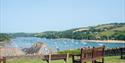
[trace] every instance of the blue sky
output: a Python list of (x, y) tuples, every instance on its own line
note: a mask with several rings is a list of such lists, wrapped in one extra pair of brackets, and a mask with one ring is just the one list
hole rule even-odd
[(69, 29), (73, 28), (90, 26), (107, 23), (121, 22), (125, 22), (125, 0), (0, 0), (0, 32), (40, 32), (53, 30), (54, 31), (60, 31)]

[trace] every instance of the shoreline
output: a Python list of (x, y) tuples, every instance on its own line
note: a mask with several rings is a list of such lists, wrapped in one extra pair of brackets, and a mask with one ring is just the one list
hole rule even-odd
[(125, 41), (121, 40), (81, 40), (81, 42), (96, 42), (109, 43), (125, 43)]

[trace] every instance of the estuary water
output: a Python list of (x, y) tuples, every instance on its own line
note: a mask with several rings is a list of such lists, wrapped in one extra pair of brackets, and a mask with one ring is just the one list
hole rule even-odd
[(16, 37), (18, 38), (11, 39), (10, 45), (9, 43), (7, 46), (8, 47), (12, 47), (23, 48), (27, 48), (31, 47), (34, 43), (41, 42), (45, 43), (48, 47), (52, 49), (56, 49), (60, 51), (64, 50), (75, 49), (81, 48), (84, 47), (89, 47), (87, 46), (92, 47), (94, 46), (95, 47), (104, 45), (108, 48), (112, 48), (121, 47), (125, 46), (125, 43), (107, 43), (93, 42), (84, 42), (82, 41), (81, 43), (81, 40), (67, 39), (48, 39), (44, 38), (30, 37)]

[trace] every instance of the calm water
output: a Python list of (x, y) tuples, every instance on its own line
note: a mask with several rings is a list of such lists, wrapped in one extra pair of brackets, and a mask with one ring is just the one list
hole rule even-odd
[(29, 37), (18, 37), (16, 38), (11, 40), (11, 44), (8, 45), (8, 47), (16, 47), (23, 48), (27, 48), (31, 47), (34, 43), (39, 42), (43, 42), (47, 44), (49, 48), (61, 50), (74, 49), (81, 48), (82, 47), (86, 47), (91, 46), (89, 47), (96, 46), (94, 47), (99, 46), (100, 46), (104, 45), (109, 48), (112, 48), (125, 46), (125, 43), (104, 43), (92, 42), (86, 43), (88, 42), (81, 42), (80, 40), (66, 39), (47, 39), (43, 38)]

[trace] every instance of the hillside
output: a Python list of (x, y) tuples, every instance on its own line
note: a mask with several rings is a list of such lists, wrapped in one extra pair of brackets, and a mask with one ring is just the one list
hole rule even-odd
[(36, 34), (35, 36), (43, 38), (43, 37), (46, 38), (67, 38), (76, 39), (80, 39), (95, 40), (125, 40), (125, 23), (110, 23), (108, 24), (103, 24), (95, 26), (84, 27), (76, 28), (68, 30), (62, 31), (49, 31)]

